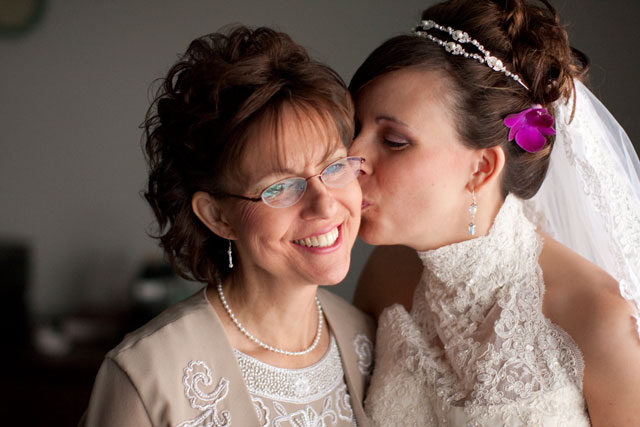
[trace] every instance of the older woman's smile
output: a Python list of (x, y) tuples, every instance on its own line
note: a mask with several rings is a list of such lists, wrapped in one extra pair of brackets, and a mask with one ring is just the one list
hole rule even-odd
[(339, 228), (342, 226), (334, 227), (327, 232), (316, 233), (316, 234), (300, 239), (292, 240), (295, 244), (310, 248), (324, 248), (333, 246), (337, 244), (340, 233)]

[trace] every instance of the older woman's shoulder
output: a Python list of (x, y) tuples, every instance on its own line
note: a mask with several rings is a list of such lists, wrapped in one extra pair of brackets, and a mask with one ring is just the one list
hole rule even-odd
[(120, 344), (108, 353), (107, 357), (115, 358), (119, 355), (128, 353), (137, 348), (152, 347), (159, 345), (163, 346), (173, 341), (187, 341), (194, 338), (194, 334), (203, 329), (203, 324), (211, 321), (215, 313), (208, 302), (203, 289), (182, 301), (175, 304), (168, 308), (144, 325), (126, 335)]
[[(178, 383), (195, 362), (217, 372), (229, 371), (235, 364), (235, 356), (226, 336), (224, 329), (215, 311), (208, 301), (205, 292), (201, 291), (172, 306), (140, 328), (126, 335), (120, 344), (108, 353), (105, 358), (113, 362), (129, 376), (134, 384), (160, 382), (164, 381), (163, 376), (158, 376), (157, 372), (168, 374)], [(153, 384), (151, 388), (165, 386), (160, 384)]]
[[(255, 425), (256, 419), (250, 397), (245, 387), (238, 385), (243, 383), (242, 374), (221, 323), (203, 291), (199, 292), (169, 308), (145, 325), (125, 337), (121, 344), (108, 353), (96, 379), (89, 408), (87, 425), (190, 425), (213, 411), (229, 417), (232, 413), (234, 425)], [(115, 418), (107, 414), (120, 411), (129, 416), (130, 408), (137, 408), (148, 417), (147, 423), (137, 422), (137, 418), (131, 423), (122, 424), (114, 423), (106, 424), (90, 421), (97, 418)]]

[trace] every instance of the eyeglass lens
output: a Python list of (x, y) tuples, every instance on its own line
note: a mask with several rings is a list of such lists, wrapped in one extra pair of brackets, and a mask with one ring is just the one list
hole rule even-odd
[[(307, 180), (319, 175), (315, 175), (309, 178), (295, 177), (289, 178), (276, 182), (263, 191), (261, 195), (262, 200), (269, 206), (278, 208), (291, 206), (300, 200), (306, 190)], [(354, 180), (358, 175), (363, 160), (359, 157), (346, 157), (333, 162), (324, 169), (319, 176), (324, 184), (333, 188), (340, 188), (345, 186)]]

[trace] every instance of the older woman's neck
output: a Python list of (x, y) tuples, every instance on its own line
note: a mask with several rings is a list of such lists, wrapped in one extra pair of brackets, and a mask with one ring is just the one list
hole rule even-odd
[[(229, 306), (244, 328), (252, 335), (264, 343), (277, 348), (290, 351), (298, 351), (308, 348), (317, 334), (318, 320), (318, 310), (315, 300), (317, 285), (289, 282), (261, 277), (257, 275), (245, 275), (235, 274), (223, 282), (223, 292)], [(283, 367), (294, 368), (307, 366), (320, 359), (328, 347), (328, 331), (325, 323), (322, 329), (321, 341), (315, 350), (304, 356), (285, 356), (262, 348), (247, 338), (230, 319), (220, 302), (217, 292), (212, 288), (210, 299), (223, 323), (233, 347), (242, 352), (270, 364)]]

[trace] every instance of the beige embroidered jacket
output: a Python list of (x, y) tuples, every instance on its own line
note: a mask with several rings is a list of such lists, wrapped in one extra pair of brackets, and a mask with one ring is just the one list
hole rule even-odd
[[(88, 409), (80, 422), (80, 426), (98, 427), (125, 426), (259, 426), (258, 418), (235, 356), (219, 319), (203, 290), (170, 308), (141, 328), (125, 337), (122, 343), (108, 353), (97, 375)], [(328, 323), (335, 337), (340, 353), (353, 412), (359, 427), (368, 426), (362, 405), (373, 361), (372, 345), (375, 335), (375, 326), (373, 320), (337, 296), (320, 288), (318, 294)]]

